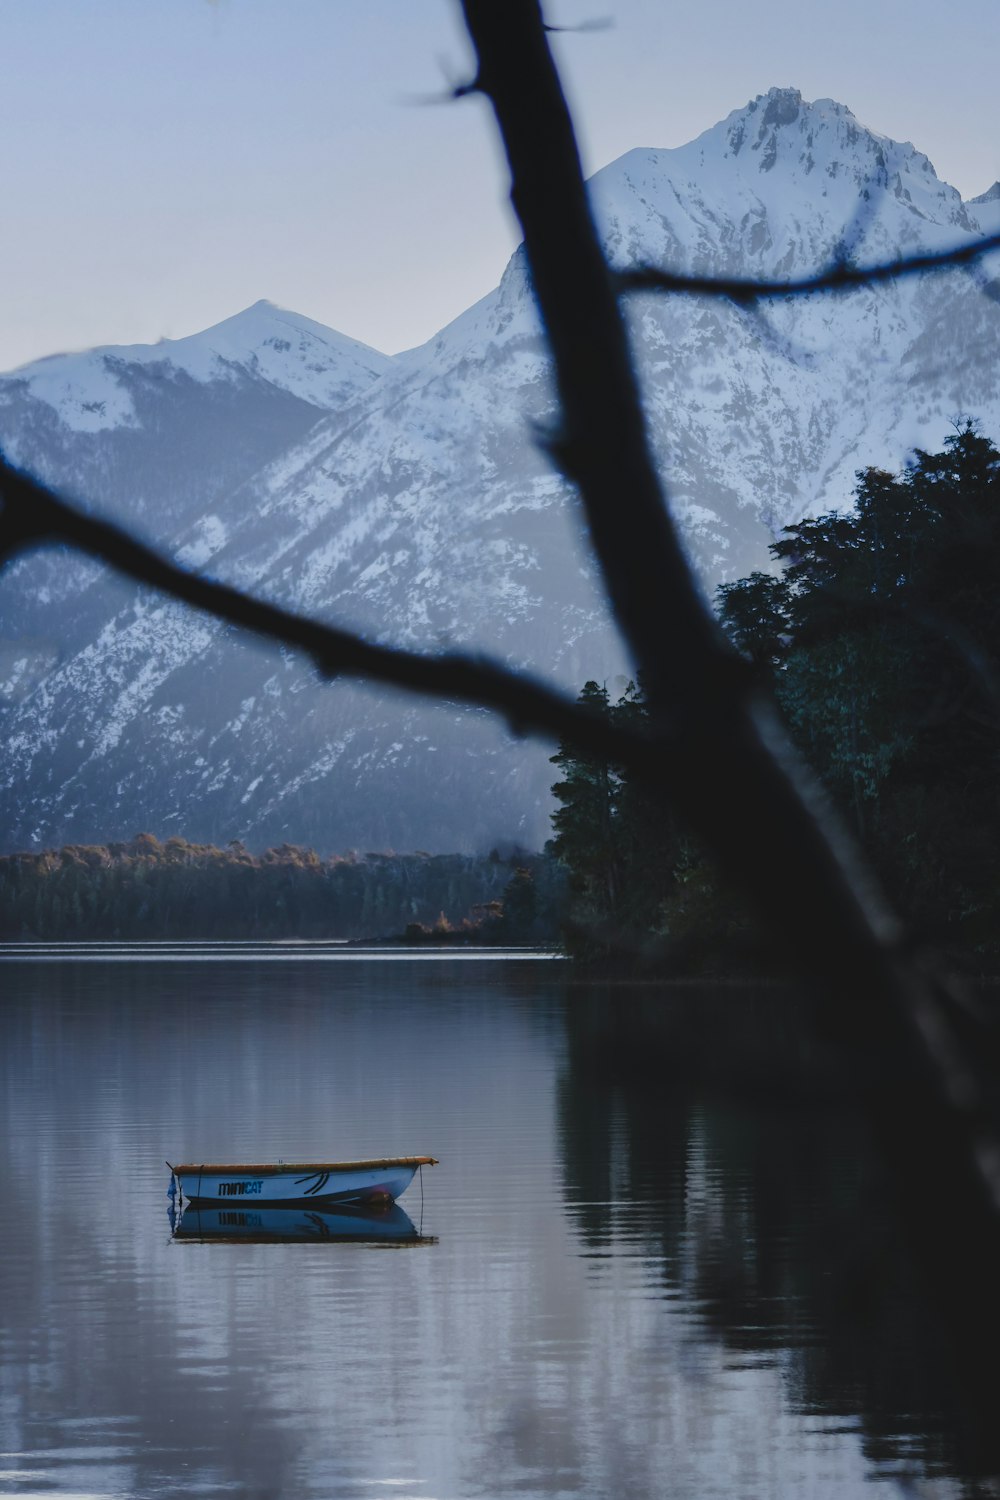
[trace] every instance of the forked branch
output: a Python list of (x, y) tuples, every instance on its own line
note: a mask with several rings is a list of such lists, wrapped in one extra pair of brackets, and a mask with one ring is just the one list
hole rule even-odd
[(1000, 1137), (992, 1077), (962, 1034), (951, 991), (912, 959), (866, 865), (797, 762), (768, 702), (732, 671), (730, 654), (701, 600), (672, 527), (650, 453), (615, 285), (593, 225), (573, 131), (536, 0), (462, 0), (478, 60), (477, 85), (493, 106), (510, 164), (512, 201), (520, 219), (535, 295), (553, 353), (563, 426), (552, 451), (578, 491), (612, 609), (649, 691), (654, 721), (677, 726), (671, 793), (689, 821), (807, 974), (821, 963), (844, 1035), (891, 1070), (902, 1064), (921, 1080), (915, 1101), (903, 1109), (893, 1090), (869, 1103), (906, 1186), (934, 1150), (952, 1165), (948, 1183), (962, 1214), (1000, 1251)]

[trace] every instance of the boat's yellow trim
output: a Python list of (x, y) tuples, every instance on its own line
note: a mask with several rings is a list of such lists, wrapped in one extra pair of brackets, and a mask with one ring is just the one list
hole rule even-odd
[(410, 1156), (406, 1157), (335, 1162), (312, 1162), (302, 1163), (288, 1162), (260, 1164), (235, 1163), (202, 1163), (175, 1165), (172, 1169), (176, 1176), (203, 1174), (221, 1174), (238, 1176), (252, 1173), (257, 1176), (278, 1174), (332, 1172), (360, 1170), (375, 1170), (398, 1167), (413, 1167), (438, 1164), (438, 1160), (430, 1156)]

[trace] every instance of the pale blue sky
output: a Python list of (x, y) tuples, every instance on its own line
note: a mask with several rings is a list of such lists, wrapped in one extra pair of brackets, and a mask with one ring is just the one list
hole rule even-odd
[[(0, 0), (0, 193), (5, 221), (0, 243), (0, 370), (56, 350), (189, 334), (265, 296), (390, 352), (422, 341), (496, 283), (515, 240), (491, 121), (481, 101), (427, 108), (415, 101), (464, 76), (469, 53), (451, 0)], [(845, 0), (821, 7), (796, 0), (551, 0), (549, 14), (562, 23), (609, 17), (612, 28), (555, 38), (591, 171), (634, 146), (677, 146), (773, 84), (797, 86), (807, 98), (835, 96), (875, 130), (914, 142), (965, 196), (984, 191), (1000, 174), (1000, 0), (966, 0), (947, 13), (939, 0)]]

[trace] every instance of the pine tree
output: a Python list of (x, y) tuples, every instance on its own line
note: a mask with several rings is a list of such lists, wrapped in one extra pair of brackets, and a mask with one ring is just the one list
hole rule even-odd
[[(564, 741), (550, 761), (564, 773), (551, 789), (559, 805), (552, 817), (554, 836), (548, 848), (568, 868), (576, 920), (593, 926), (614, 920), (617, 915), (620, 880), (620, 858), (616, 828), (620, 779), (610, 761), (584, 753)], [(611, 711), (607, 689), (593, 681), (586, 682), (577, 701), (594, 715), (610, 720)]]

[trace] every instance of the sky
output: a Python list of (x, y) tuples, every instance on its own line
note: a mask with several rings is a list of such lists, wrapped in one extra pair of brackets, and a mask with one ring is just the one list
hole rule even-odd
[[(455, 0), (10, 0), (0, 0), (0, 204), (0, 370), (58, 351), (183, 336), (268, 298), (390, 353), (423, 342), (495, 285), (517, 240), (492, 119), (483, 100), (443, 101), (449, 86), (469, 76), (470, 54)], [(580, 29), (553, 37), (589, 173), (636, 146), (679, 146), (772, 85), (798, 87), (806, 98), (836, 97), (876, 131), (916, 144), (966, 197), (983, 191), (1000, 177), (1000, 0), (967, 0), (947, 14), (939, 0), (838, 0), (836, 6), (777, 0), (549, 0), (547, 18)]]

